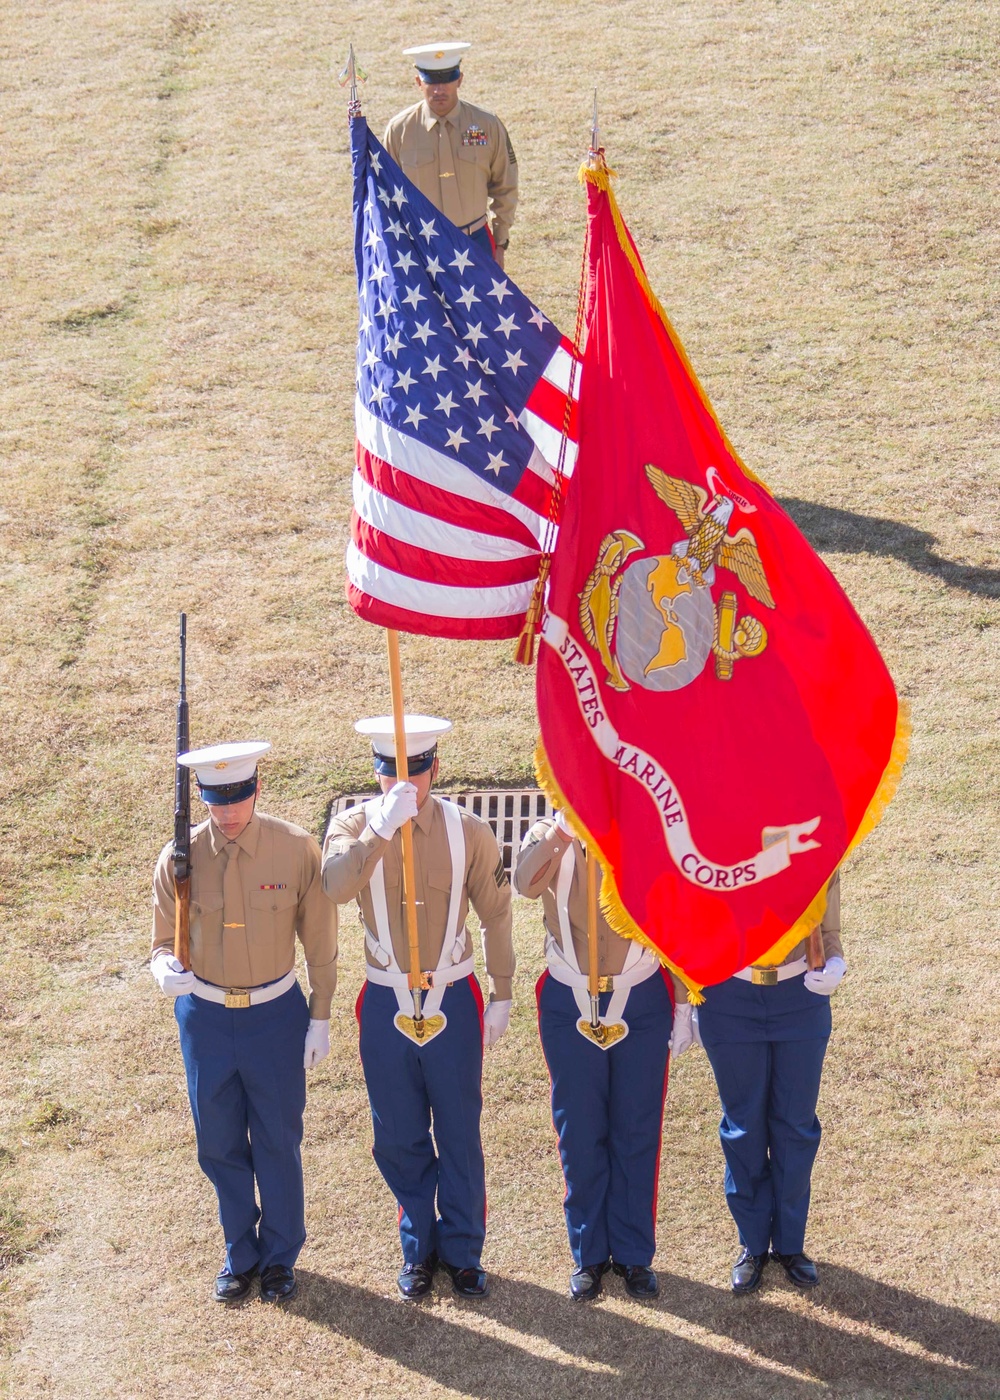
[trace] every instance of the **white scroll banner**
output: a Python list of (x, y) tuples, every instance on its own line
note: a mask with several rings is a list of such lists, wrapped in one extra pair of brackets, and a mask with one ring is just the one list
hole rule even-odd
[(807, 839), (820, 824), (820, 815), (803, 822), (763, 827), (761, 851), (734, 865), (721, 865), (704, 856), (695, 844), (684, 807), (673, 780), (660, 763), (638, 747), (621, 738), (605, 714), (595, 675), (585, 654), (569, 635), (567, 623), (549, 612), (540, 631), (543, 640), (558, 655), (575, 690), (581, 713), (601, 754), (646, 790), (659, 813), (669, 854), (685, 879), (704, 889), (731, 891), (760, 882), (788, 868), (793, 856), (818, 847), (820, 842)]

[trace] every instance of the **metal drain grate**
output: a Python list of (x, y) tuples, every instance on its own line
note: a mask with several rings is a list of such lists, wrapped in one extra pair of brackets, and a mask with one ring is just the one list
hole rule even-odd
[[(435, 796), (454, 802), (476, 816), (488, 822), (493, 830), (501, 850), (505, 870), (510, 877), (513, 873), (513, 863), (525, 834), (536, 821), (552, 814), (552, 809), (544, 793), (535, 788), (514, 790), (492, 789), (456, 793), (436, 792)], [(370, 799), (376, 793), (369, 792), (345, 795), (335, 800), (330, 809), (332, 815), (340, 814)]]

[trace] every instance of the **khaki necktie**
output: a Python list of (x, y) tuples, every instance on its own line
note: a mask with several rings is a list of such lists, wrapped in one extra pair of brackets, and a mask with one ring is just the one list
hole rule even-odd
[(226, 847), (227, 862), (224, 873), (223, 886), (223, 965), (226, 978), (231, 986), (245, 986), (250, 984), (249, 956), (246, 935), (243, 891), (239, 870), (239, 860), (240, 848), (235, 842)]
[(439, 119), (437, 123), (439, 147), (439, 170), (442, 211), (449, 220), (460, 227), (463, 222), (463, 209), (458, 187), (458, 180), (456, 172), (456, 161), (453, 144), (453, 128), (451, 123)]

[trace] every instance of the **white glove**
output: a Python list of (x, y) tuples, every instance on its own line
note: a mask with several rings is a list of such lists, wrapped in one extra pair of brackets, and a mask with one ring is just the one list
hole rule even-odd
[(329, 1020), (310, 1019), (304, 1043), (304, 1069), (310, 1069), (314, 1068), (327, 1057), (330, 1051), (329, 1026)]
[(555, 821), (556, 829), (565, 837), (572, 840), (574, 834), (569, 825), (564, 812), (560, 809), (556, 815)]
[(491, 1001), (485, 1008), (483, 1018), (484, 1047), (490, 1047), (497, 1043), (509, 1026), (511, 1010), (511, 1000)]
[(160, 954), (151, 959), (151, 972), (160, 989), (165, 995), (175, 997), (187, 995), (193, 991), (196, 979), (193, 971), (184, 970), (179, 960), (171, 954)]
[(693, 1042), (704, 1050), (704, 1045), (701, 1037), (698, 1011), (697, 1007), (692, 1007), (691, 1026)]
[(669, 1047), (672, 1059), (676, 1059), (695, 1043), (693, 1020), (694, 1007), (687, 1003), (675, 1005), (672, 1032), (669, 1043)]
[(368, 826), (381, 838), (390, 840), (406, 821), (414, 819), (418, 813), (417, 792), (415, 785), (409, 782), (397, 782), (388, 793), (371, 803), (368, 809)]
[(805, 987), (815, 994), (826, 996), (830, 996), (840, 983), (846, 971), (846, 961), (837, 955), (829, 959), (823, 969), (811, 970), (806, 972), (804, 976)]

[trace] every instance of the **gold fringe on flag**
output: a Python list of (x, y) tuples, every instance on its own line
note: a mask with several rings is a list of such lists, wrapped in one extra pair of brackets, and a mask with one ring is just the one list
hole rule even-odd
[(695, 1006), (702, 1002), (701, 985), (692, 980), (653, 943), (631, 917), (622, 902), (607, 858), (564, 796), (554, 776), (542, 743), (539, 738), (534, 755), (536, 779), (540, 787), (555, 808), (563, 811), (574, 832), (589, 850), (597, 853), (602, 869), (600, 905), (609, 927), (618, 934), (638, 942), (649, 951), (681, 981), (688, 990), (688, 1001)]

